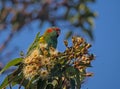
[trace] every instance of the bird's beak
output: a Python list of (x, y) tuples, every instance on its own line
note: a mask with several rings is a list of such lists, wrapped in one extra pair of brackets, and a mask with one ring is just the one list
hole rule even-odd
[(60, 35), (61, 31), (59, 30), (57, 31), (58, 37)]

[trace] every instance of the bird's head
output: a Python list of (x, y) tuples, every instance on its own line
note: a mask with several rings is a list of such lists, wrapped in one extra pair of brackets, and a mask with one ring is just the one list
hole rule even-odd
[(52, 27), (50, 28), (49, 28), (45, 31), (45, 35), (48, 35), (52, 37), (58, 37), (60, 34), (60, 29), (57, 27)]

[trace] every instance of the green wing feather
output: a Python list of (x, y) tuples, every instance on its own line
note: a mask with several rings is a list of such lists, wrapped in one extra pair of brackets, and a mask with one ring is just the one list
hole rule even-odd
[(28, 56), (32, 51), (33, 49), (37, 47), (39, 40), (41, 36), (40, 37), (40, 32), (38, 32), (35, 38), (35, 39), (31, 45), (28, 49), (27, 54)]
[[(38, 32), (34, 41), (29, 48), (27, 52), (27, 55), (31, 55), (29, 54), (37, 47), (39, 47), (37, 46), (41, 43), (47, 43), (48, 44), (47, 47), (49, 50), (49, 47), (53, 46), (51, 47), (56, 48), (57, 44), (57, 35), (55, 31), (54, 31), (50, 33), (46, 31), (42, 36), (40, 36), (40, 32)], [(49, 30), (49, 29), (48, 28), (48, 30)]]

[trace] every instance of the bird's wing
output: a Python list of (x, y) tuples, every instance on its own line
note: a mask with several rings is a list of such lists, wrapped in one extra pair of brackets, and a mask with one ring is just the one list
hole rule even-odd
[(36, 48), (39, 41), (39, 39), (41, 36), (40, 37), (40, 32), (38, 32), (33, 42), (28, 49), (27, 54), (28, 55), (31, 53), (32, 49)]

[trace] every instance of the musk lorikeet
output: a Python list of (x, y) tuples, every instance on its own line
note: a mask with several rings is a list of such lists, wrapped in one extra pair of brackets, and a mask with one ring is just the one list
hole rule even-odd
[(60, 29), (57, 27), (50, 27), (52, 28), (48, 28), (43, 35), (40, 36), (40, 32), (38, 32), (34, 41), (30, 47), (29, 48), (27, 54), (28, 56), (32, 51), (32, 49), (34, 49), (40, 45), (42, 43), (43, 44), (47, 44), (47, 47), (46, 48), (52, 47), (55, 48), (57, 47), (57, 39), (60, 34)]
[[(49, 52), (49, 47), (51, 47), (56, 48), (57, 44), (57, 39), (60, 33), (60, 29), (56, 27), (50, 27), (52, 28), (48, 28), (43, 35), (40, 36), (40, 32), (38, 32), (34, 41), (28, 50), (27, 55), (27, 56), (31, 55), (31, 54), (36, 48), (39, 49), (41, 43), (42, 45), (47, 44), (46, 49), (48, 49)], [(31, 66), (31, 64), (29, 65), (29, 64), (25, 64), (25, 59), (26, 61), (25, 57), (23, 62), (19, 62), (19, 63), (15, 65), (19, 67), (15, 70), (15, 71), (8, 75), (8, 77), (7, 76), (4, 82), (3, 80), (3, 83), (0, 87), (2, 86), (3, 88), (5, 84), (6, 86), (10, 84), (8, 83), (12, 83), (13, 85), (16, 84), (20, 84), (20, 88), (22, 84), (24, 87), (25, 85), (25, 87), (29, 85), (30, 85), (34, 87), (34, 85), (32, 85), (32, 81), (34, 80), (30, 79), (32, 80), (26, 79), (22, 76), (24, 76), (23, 69), (28, 67), (25, 66), (28, 66), (26, 65)], [(9, 78), (11, 79), (9, 82), (8, 78)], [(28, 89), (32, 89), (34, 88), (30, 88)], [(12, 65), (15, 63), (11, 62), (13, 63)], [(36, 65), (35, 62), (34, 64)]]

